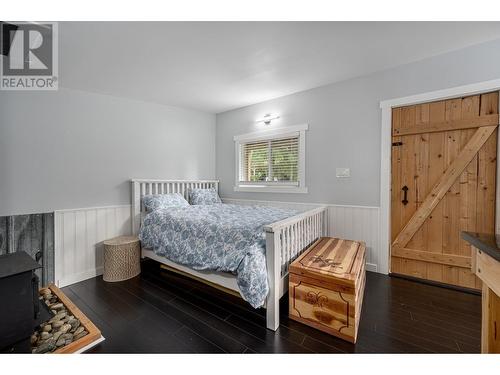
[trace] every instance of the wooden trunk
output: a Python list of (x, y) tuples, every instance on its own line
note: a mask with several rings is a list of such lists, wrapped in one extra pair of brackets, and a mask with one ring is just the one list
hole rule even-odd
[(315, 242), (311, 248), (294, 261), (289, 267), (289, 310), (290, 318), (346, 340), (355, 343), (356, 341), (366, 279), (365, 264), (365, 244), (361, 242), (325, 237)]

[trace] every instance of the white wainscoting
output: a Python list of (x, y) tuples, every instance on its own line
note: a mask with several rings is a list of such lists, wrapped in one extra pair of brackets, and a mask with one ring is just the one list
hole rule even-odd
[(115, 206), (61, 210), (55, 212), (55, 282), (57, 286), (62, 287), (102, 274), (103, 262), (103, 241), (120, 235), (131, 235), (131, 205), (126, 205)]
[[(55, 212), (55, 284), (62, 287), (102, 274), (102, 241), (121, 235), (131, 235), (131, 205), (126, 205), (62, 210)], [(328, 235), (349, 239), (366, 241), (367, 249), (367, 270), (381, 273), (380, 262), (381, 256), (379, 240), (379, 207), (373, 207), (333, 205), (325, 204), (328, 208)], [(229, 199), (222, 199), (226, 203), (249, 205), (267, 205), (304, 211), (323, 205), (321, 204)]]
[(380, 266), (383, 255), (380, 250), (380, 229), (379, 207), (357, 206), (305, 203), (266, 201), (222, 198), (224, 203), (247, 205), (267, 205), (298, 210), (303, 211), (321, 206), (328, 206), (328, 236), (331, 236), (355, 240), (361, 240), (365, 242), (367, 247), (367, 270), (377, 272), (384, 272)]

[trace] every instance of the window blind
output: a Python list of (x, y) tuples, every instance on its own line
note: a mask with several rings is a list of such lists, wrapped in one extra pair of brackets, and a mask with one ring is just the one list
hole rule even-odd
[(241, 144), (240, 173), (240, 181), (243, 182), (298, 182), (299, 144), (299, 136), (285, 138), (260, 141)]

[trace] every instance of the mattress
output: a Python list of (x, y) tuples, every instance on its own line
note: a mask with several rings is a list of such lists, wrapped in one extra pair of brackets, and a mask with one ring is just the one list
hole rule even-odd
[(196, 205), (181, 207), (172, 207), (155, 210), (146, 214), (139, 235), (143, 247), (150, 248), (158, 255), (196, 270), (208, 270), (222, 272), (230, 272), (236, 275), (238, 287), (243, 298), (256, 308), (260, 307), (264, 304), (269, 291), (266, 266), (264, 226), (295, 215), (297, 211), (264, 206), (245, 206), (226, 204), (216, 204), (212, 205)]

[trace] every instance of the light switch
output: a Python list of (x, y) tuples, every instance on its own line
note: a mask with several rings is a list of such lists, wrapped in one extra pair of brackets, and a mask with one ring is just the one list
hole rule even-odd
[(336, 177), (339, 178), (346, 178), (350, 177), (350, 168), (336, 168)]

